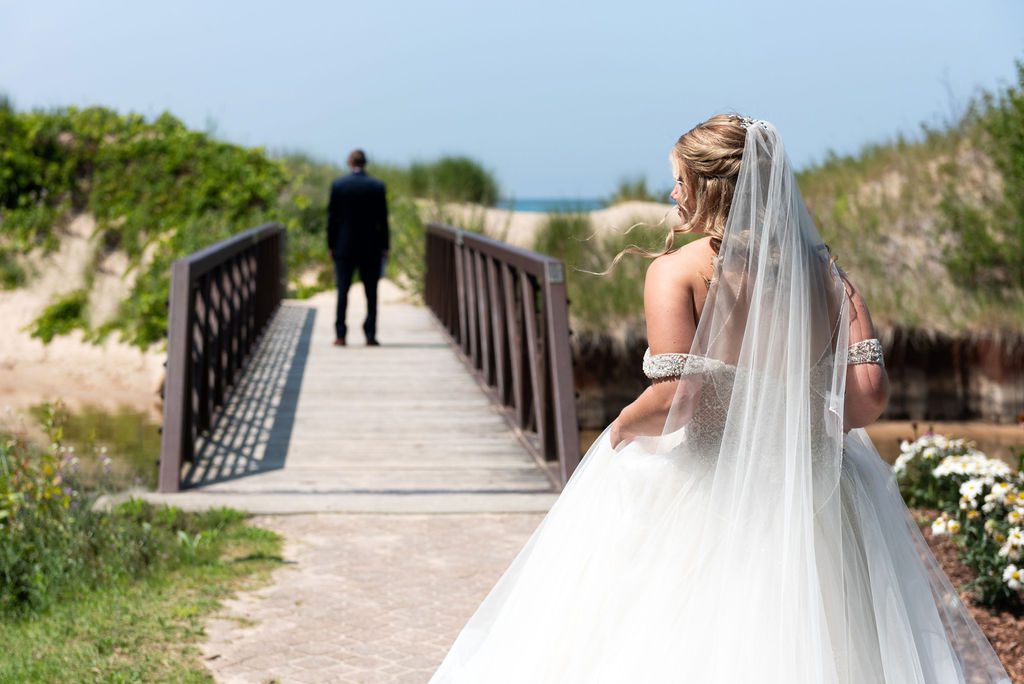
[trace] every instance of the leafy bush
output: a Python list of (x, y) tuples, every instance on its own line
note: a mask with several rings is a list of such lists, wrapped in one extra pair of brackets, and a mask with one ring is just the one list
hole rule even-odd
[(16, 435), (0, 441), (0, 615), (21, 615), (44, 610), (55, 602), (85, 589), (138, 578), (158, 568), (172, 568), (183, 564), (213, 562), (217, 551), (213, 542), (222, 529), (241, 520), (244, 514), (226, 509), (191, 515), (173, 507), (155, 506), (140, 500), (129, 500), (108, 513), (92, 510), (95, 498), (103, 489), (84, 491), (76, 481), (78, 458), (62, 444), (62, 432), (55, 409), (49, 411), (44, 425), (51, 441), (49, 449), (38, 450)]
[(980, 602), (991, 605), (1020, 600), (1024, 589), (1022, 555), (1024, 551), (1024, 478), (1001, 461), (989, 458), (965, 440), (951, 440), (943, 436), (929, 433), (913, 442), (903, 442), (894, 469), (907, 505), (937, 509), (941, 512), (932, 524), (933, 535), (950, 535), (959, 544), (961, 560), (977, 572), (977, 577), (968, 587), (977, 591)]
[[(144, 349), (165, 337), (170, 265), (174, 260), (267, 220), (280, 221), (288, 230), (288, 265), (293, 294), (307, 295), (333, 286), (333, 274), (324, 236), (329, 185), (344, 170), (297, 153), (271, 159), (259, 148), (250, 149), (218, 141), (206, 133), (190, 130), (166, 112), (150, 122), (137, 113), (124, 115), (101, 107), (16, 112), (8, 101), (0, 99), (0, 287), (15, 287), (25, 282), (25, 271), (17, 258), (33, 250), (53, 251), (59, 244), (63, 224), (79, 211), (94, 214), (100, 251), (123, 249), (135, 270), (135, 282), (113, 317), (90, 328), (84, 305), (92, 282), (85, 282), (83, 290), (54, 303), (35, 323), (34, 330), (45, 341), (76, 328), (85, 329), (88, 339), (101, 340), (111, 333)], [(491, 174), (466, 157), (447, 157), (434, 162), (417, 164), (411, 169), (374, 163), (370, 171), (388, 184), (392, 219), (392, 256), (389, 274), (401, 274), (410, 286), (421, 287), (423, 226), (410, 195), (491, 204), (496, 200), (499, 187)]]
[[(122, 115), (102, 107), (56, 109), (51, 111), (16, 112), (8, 106), (0, 111), (0, 251), (10, 254), (40, 248), (51, 251), (58, 245), (61, 222), (76, 212), (92, 212), (105, 243), (124, 250), (141, 273), (118, 315), (100, 331), (101, 336), (117, 330), (126, 340), (145, 348), (164, 336), (170, 261), (272, 217), (285, 181), (283, 169), (257, 149), (248, 149), (213, 140), (204, 133), (192, 131), (168, 113), (148, 122), (138, 114)], [(78, 300), (60, 301), (65, 310), (45, 312), (37, 326), (45, 340), (51, 322), (61, 321), (87, 329), (86, 319), (70, 315)], [(68, 330), (63, 323), (53, 330), (57, 335)], [(148, 246), (156, 247), (148, 262), (145, 254)]]
[(88, 293), (83, 289), (77, 289), (56, 298), (29, 327), (30, 334), (46, 343), (50, 342), (54, 336), (68, 333), (77, 328), (83, 328), (87, 325), (86, 314), (88, 299)]
[(14, 289), (20, 287), (26, 282), (27, 276), (25, 269), (18, 262), (14, 254), (0, 251), (0, 289)]

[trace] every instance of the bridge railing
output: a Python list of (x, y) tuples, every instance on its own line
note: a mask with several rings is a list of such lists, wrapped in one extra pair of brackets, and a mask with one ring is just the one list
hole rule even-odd
[(482, 235), (439, 224), (427, 224), (426, 235), (425, 301), (461, 351), (465, 360), (519, 433), (525, 446), (543, 463), (555, 466), (555, 476), (564, 485), (579, 462), (579, 436), (569, 338), (568, 311), (563, 263), (558, 259), (519, 248)]
[(197, 438), (212, 428), (259, 337), (284, 296), (285, 229), (279, 224), (272, 223), (253, 228), (173, 262), (171, 273), (168, 325), (168, 344), (158, 489), (164, 492), (179, 491), (182, 462), (192, 460)]

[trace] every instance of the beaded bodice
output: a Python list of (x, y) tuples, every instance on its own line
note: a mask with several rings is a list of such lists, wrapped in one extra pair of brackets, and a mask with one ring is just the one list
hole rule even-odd
[[(711, 464), (721, 447), (721, 440), (730, 401), (732, 388), (739, 370), (736, 366), (716, 359), (684, 353), (667, 353), (651, 355), (649, 347), (643, 357), (643, 370), (646, 376), (653, 380), (678, 377), (700, 376), (691, 388), (694, 398), (691, 415), (686, 428), (685, 442), (700, 460)], [(848, 365), (863, 363), (883, 363), (881, 342), (876, 339), (868, 339), (850, 346), (848, 353)], [(824, 444), (828, 437), (824, 422), (826, 398), (820, 389), (812, 392), (813, 404), (820, 406), (820, 410), (812, 410), (809, 415), (812, 438)], [(811, 369), (811, 387), (826, 388), (831, 370), (827, 365), (817, 365)]]

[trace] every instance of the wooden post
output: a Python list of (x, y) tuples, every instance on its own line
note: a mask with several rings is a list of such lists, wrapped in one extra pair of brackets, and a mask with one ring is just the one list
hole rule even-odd
[(189, 366), (191, 347), (189, 343), (194, 318), (190, 269), (187, 261), (179, 260), (172, 265), (168, 319), (168, 355), (165, 373), (165, 384), (158, 489), (162, 492), (177, 492), (180, 487), (180, 473), (186, 424), (185, 415), (191, 392)]
[(571, 476), (579, 462), (579, 427), (577, 419), (571, 349), (569, 343), (568, 310), (563, 263), (553, 259), (547, 262), (544, 275), (543, 288), (546, 305), (548, 340), (549, 378), (551, 383), (555, 433), (561, 481), (565, 484)]

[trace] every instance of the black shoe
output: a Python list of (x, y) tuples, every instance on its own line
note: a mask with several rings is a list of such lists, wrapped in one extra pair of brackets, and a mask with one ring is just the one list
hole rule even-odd
[(380, 345), (379, 341), (374, 338), (372, 339), (368, 339), (366, 343), (367, 346), (380, 346)]

